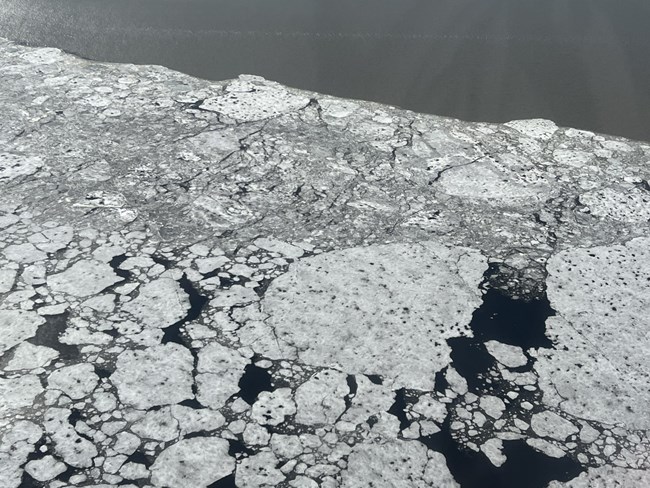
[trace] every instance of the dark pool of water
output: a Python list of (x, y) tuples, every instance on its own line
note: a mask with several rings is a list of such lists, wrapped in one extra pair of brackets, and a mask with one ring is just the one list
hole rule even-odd
[(251, 363), (245, 367), (244, 373), (241, 378), (238, 385), (240, 388), (239, 396), (250, 405), (254, 404), (259, 394), (264, 391), (273, 391), (272, 377), (267, 370)]
[(379, 101), (419, 111), (474, 120), (500, 121), (543, 116), (561, 124), (650, 141), (650, 3), (642, 0), (202, 0), (0, 0), (0, 35), (29, 44), (55, 46), (97, 60), (160, 64), (207, 79), (229, 79), (241, 73), (257, 74), (296, 87), (347, 97)]
[(60, 341), (60, 337), (65, 331), (67, 327), (67, 322), (69, 314), (67, 312), (62, 314), (56, 315), (44, 316), (46, 322), (38, 328), (33, 337), (27, 340), (34, 345), (48, 347), (58, 351), (60, 360), (77, 360), (80, 356), (79, 346), (66, 344)]
[[(521, 347), (521, 349), (554, 347), (546, 335), (545, 320), (555, 314), (545, 293), (530, 300), (514, 299), (501, 290), (488, 289), (483, 296), (482, 305), (474, 312), (470, 326), (474, 336), (470, 338), (461, 337), (450, 339), (452, 365), (467, 381), (469, 390), (479, 395), (489, 393), (503, 397), (504, 387), (490, 377), (489, 370), (494, 367), (495, 361), (484, 346), (485, 342), (492, 340)], [(484, 455), (460, 448), (451, 435), (449, 416), (439, 433), (421, 439), (429, 448), (442, 452), (446, 457), (448, 466), (457, 481), (465, 488), (497, 487), (502, 488), (543, 488), (552, 480), (567, 481), (579, 475), (582, 469), (579, 463), (567, 456), (559, 459), (550, 457), (528, 446), (524, 440), (506, 441), (503, 445), (503, 453), (508, 459), (500, 468), (495, 467)], [(529, 394), (531, 403), (538, 404), (540, 399), (533, 398), (536, 394), (521, 391), (523, 395)], [(530, 359), (528, 364), (517, 370), (528, 371), (533, 368)], [(486, 281), (496, 269), (492, 267), (485, 275)]]

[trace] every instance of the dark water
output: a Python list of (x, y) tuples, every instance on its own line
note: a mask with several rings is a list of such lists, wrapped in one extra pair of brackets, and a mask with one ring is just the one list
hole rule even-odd
[(251, 405), (255, 402), (259, 394), (264, 391), (273, 391), (272, 377), (266, 369), (259, 367), (251, 363), (245, 367), (244, 373), (240, 380), (238, 385), (241, 389), (239, 395), (246, 402)]
[(541, 117), (553, 119), (560, 124), (650, 141), (650, 3), (645, 0), (56, 0), (0, 0), (0, 35), (31, 44), (54, 46), (91, 58), (111, 61), (160, 64), (208, 79), (228, 79), (242, 73), (258, 74), (292, 86), (343, 96), (384, 102), (415, 110), (471, 120), (504, 121), (518, 118)]
[(579, 475), (582, 471), (578, 463), (566, 457), (558, 459), (549, 457), (533, 449), (522, 440), (514, 441), (504, 441), (503, 454), (507, 457), (507, 461), (499, 468), (491, 464), (484, 455), (468, 450), (460, 450), (451, 436), (449, 425), (445, 422), (440, 433), (420, 439), (428, 448), (444, 453), (449, 468), (456, 481), (464, 488), (544, 488), (553, 480), (568, 481)]
[[(502, 291), (488, 288), (483, 296), (482, 304), (474, 313), (470, 324), (473, 334), (472, 338), (460, 337), (447, 340), (451, 348), (452, 365), (467, 381), (469, 390), (480, 396), (486, 394), (496, 395), (502, 398), (512, 385), (498, 376), (491, 375), (489, 371), (494, 371), (495, 359), (488, 352), (484, 343), (493, 340), (525, 348), (536, 347), (554, 347), (546, 335), (545, 320), (555, 314), (545, 293), (527, 300), (513, 299)], [(568, 456), (558, 459), (550, 457), (527, 445), (524, 440), (503, 441), (503, 453), (508, 460), (500, 467), (494, 466), (486, 456), (463, 447), (453, 438), (451, 426), (452, 418), (448, 415), (438, 433), (418, 439), (430, 449), (440, 452), (445, 456), (448, 468), (457, 482), (464, 488), (544, 488), (551, 480), (567, 481), (579, 475), (583, 469), (578, 462)], [(407, 428), (411, 423), (406, 413), (407, 406), (417, 400), (417, 394), (404, 389), (395, 391), (395, 400), (388, 412), (399, 420), (401, 429)], [(538, 406), (541, 401), (539, 392), (528, 392), (521, 389), (519, 401), (525, 400)], [(436, 390), (443, 392), (448, 386), (441, 371), (436, 377)], [(484, 284), (497, 277), (498, 269), (492, 265), (485, 274)], [(532, 362), (529, 358), (528, 364), (516, 369), (523, 372), (532, 370)], [(508, 405), (507, 409), (517, 408), (514, 405)]]
[[(545, 293), (530, 300), (514, 299), (499, 290), (487, 289), (483, 297), (483, 303), (474, 313), (470, 325), (474, 338), (450, 338), (452, 365), (467, 381), (469, 390), (479, 395), (492, 394), (502, 397), (509, 387), (507, 383), (491, 377), (488, 371), (494, 367), (495, 361), (483, 344), (491, 340), (518, 346), (524, 349), (554, 347), (546, 335), (545, 320), (555, 314)], [(446, 457), (448, 466), (455, 479), (465, 488), (497, 487), (502, 488), (543, 488), (552, 480), (567, 481), (579, 475), (582, 469), (578, 462), (568, 457), (555, 459), (537, 451), (521, 440), (504, 442), (503, 452), (508, 459), (499, 469), (493, 465), (481, 454), (460, 448), (452, 437), (449, 416), (438, 433), (420, 440), (430, 448), (442, 452)], [(520, 401), (524, 397), (536, 406), (539, 402), (538, 393), (522, 391)], [(493, 265), (486, 273), (485, 281), (489, 280), (497, 270)], [(521, 372), (532, 370), (530, 358), (528, 364), (519, 368)]]
[(64, 333), (67, 327), (67, 321), (69, 314), (67, 312), (58, 315), (44, 316), (46, 322), (38, 328), (36, 332), (32, 338), (27, 341), (38, 346), (45, 346), (56, 350), (59, 354), (59, 358), (63, 360), (71, 360), (78, 359), (80, 355), (79, 347), (75, 345), (71, 345), (60, 342), (60, 335)]

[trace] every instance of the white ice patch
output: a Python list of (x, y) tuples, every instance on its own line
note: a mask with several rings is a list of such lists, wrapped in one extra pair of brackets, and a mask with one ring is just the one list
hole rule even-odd
[(558, 126), (552, 121), (544, 119), (524, 119), (522, 120), (516, 120), (504, 123), (504, 125), (508, 126), (529, 137), (546, 141), (552, 138), (555, 133), (558, 129)]
[[(310, 364), (335, 366), (351, 373), (379, 374), (391, 383), (413, 388), (432, 389), (435, 373), (448, 365), (450, 349), (446, 342), (447, 338), (471, 334), (468, 327), (473, 310), (480, 305), (479, 283), (486, 266), (486, 260), (479, 252), (462, 248), (447, 248), (430, 242), (419, 245), (390, 245), (348, 249), (305, 259), (291, 266), (289, 272), (275, 280), (267, 291), (263, 304), (264, 311), (271, 317), (267, 320), (269, 335), (276, 334), (287, 356), (295, 350), (300, 359)], [(272, 341), (261, 341), (250, 344), (257, 352), (274, 354)]]
[(45, 412), (44, 419), (44, 426), (54, 444), (55, 451), (63, 460), (68, 465), (79, 468), (88, 467), (92, 465), (93, 458), (97, 456), (98, 452), (94, 444), (90, 441), (78, 435), (74, 428), (68, 421), (72, 411), (66, 408), (51, 408)]
[(507, 459), (503, 452), (503, 440), (494, 438), (488, 440), (481, 445), (480, 449), (486, 456), (494, 466), (499, 467), (504, 464)]
[(479, 199), (489, 204), (511, 204), (517, 202), (521, 205), (527, 201), (535, 202), (546, 199), (549, 194), (549, 183), (541, 178), (537, 181), (529, 182), (522, 178), (522, 175), (535, 173), (532, 164), (517, 160), (512, 161), (504, 155), (503, 159), (508, 161), (507, 165), (500, 167), (491, 162), (484, 161), (454, 167), (442, 173), (438, 184), (446, 194), (469, 199)]
[(201, 109), (217, 112), (238, 121), (248, 122), (266, 119), (302, 109), (309, 104), (309, 98), (293, 93), (276, 83), (257, 78), (252, 80), (242, 79), (236, 80), (227, 86), (224, 94), (213, 98), (206, 99), (201, 105)]
[(245, 305), (254, 302), (259, 301), (259, 297), (254, 290), (239, 285), (235, 285), (227, 289), (220, 289), (215, 292), (215, 298), (209, 304), (214, 307), (219, 307), (228, 308), (239, 305)]
[(87, 297), (98, 294), (106, 288), (122, 280), (108, 264), (93, 260), (82, 260), (75, 263), (64, 271), (60, 273), (52, 275), (47, 278), (47, 284), (55, 293), (64, 293), (78, 297)]
[(592, 467), (575, 478), (567, 482), (551, 481), (547, 488), (647, 488), (650, 484), (650, 471), (646, 470), (639, 470), (610, 466), (604, 466), (600, 467)]
[(181, 320), (190, 308), (189, 298), (177, 282), (169, 278), (159, 278), (141, 286), (137, 297), (123, 306), (122, 310), (129, 313), (141, 323), (148, 327), (159, 328), (167, 327)]
[(189, 407), (178, 405), (171, 406), (172, 415), (178, 420), (181, 433), (191, 433), (201, 431), (210, 431), (215, 430), (222, 426), (225, 422), (224, 416), (218, 412), (207, 408), (203, 409), (196, 409)]
[(344, 412), (346, 408), (344, 398), (349, 392), (345, 374), (334, 370), (323, 370), (298, 387), (295, 394), (297, 409), (295, 419), (297, 423), (308, 425), (333, 424)]
[(22, 342), (15, 350), (12, 358), (7, 365), (5, 369), (8, 371), (23, 370), (28, 370), (35, 369), (47, 366), (50, 362), (58, 357), (59, 353), (55, 350), (51, 348), (43, 346), (37, 346), (27, 342)]
[(22, 420), (14, 421), (5, 431), (0, 444), (0, 486), (8, 488), (18, 488), (21, 484), (21, 480), (23, 473), (22, 466), (28, 461), (28, 455), (34, 451), (34, 445), (42, 435), (42, 429), (34, 423)]
[(489, 353), (503, 365), (510, 368), (515, 368), (525, 366), (528, 360), (520, 347), (504, 344), (497, 341), (487, 341), (485, 345)]
[(5, 293), (10, 291), (13, 287), (17, 273), (15, 270), (9, 269), (0, 269), (0, 293)]
[(91, 393), (99, 382), (99, 378), (95, 373), (93, 365), (86, 363), (79, 364), (68, 366), (56, 370), (50, 374), (47, 380), (49, 389), (55, 389), (60, 390), (69, 397), (76, 400), (83, 398)]
[(620, 221), (644, 223), (650, 221), (650, 192), (637, 187), (627, 188), (623, 188), (607, 187), (609, 188), (600, 189), (580, 195), (580, 202), (588, 207), (592, 215), (604, 218), (609, 218)]
[(213, 343), (199, 350), (196, 380), (198, 387), (198, 399), (204, 405), (216, 409), (221, 408), (231, 395), (239, 391), (239, 381), (243, 375), (245, 366), (249, 363), (248, 359), (240, 355), (237, 351), (217, 343)]
[(42, 458), (31, 461), (25, 465), (25, 471), (34, 479), (42, 482), (51, 480), (66, 471), (67, 467), (66, 465), (52, 456), (49, 455)]
[(32, 64), (50, 64), (63, 61), (65, 56), (61, 50), (54, 48), (36, 48), (24, 53), (20, 55), (20, 58)]
[(607, 423), (614, 419), (634, 428), (649, 428), (650, 420), (643, 412), (643, 405), (650, 404), (650, 392), (647, 387), (650, 380), (650, 365), (647, 360), (647, 352), (650, 348), (650, 315), (638, 311), (650, 310), (650, 239), (639, 238), (622, 245), (563, 251), (552, 257), (548, 264), (548, 297), (558, 316), (547, 319), (547, 333), (560, 347), (553, 349), (540, 349), (535, 364), (546, 403), (557, 405), (570, 414)]
[(484, 395), (479, 399), (479, 404), (482, 409), (486, 414), (495, 419), (499, 419), (503, 414), (506, 408), (504, 402), (498, 397), (491, 395)]
[(117, 388), (119, 397), (122, 402), (140, 409), (146, 409), (156, 406), (174, 404), (193, 397), (192, 388), (193, 380), (192, 376), (193, 358), (189, 350), (184, 347), (174, 343), (169, 343), (164, 345), (157, 345), (144, 350), (126, 351), (118, 356), (116, 364), (116, 370), (110, 378)]
[(395, 399), (394, 392), (382, 385), (375, 384), (366, 377), (362, 375), (357, 375), (355, 380), (357, 384), (357, 391), (351, 401), (350, 407), (346, 410), (337, 426), (337, 429), (346, 429), (349, 425), (349, 430), (353, 430), (358, 425), (366, 421), (378, 412), (384, 412), (389, 410)]
[(69, 226), (57, 226), (59, 227), (49, 228), (42, 231), (29, 237), (28, 240), (38, 248), (43, 251), (49, 253), (53, 253), (65, 248), (72, 240), (74, 234), (73, 232), (73, 228)]
[(156, 487), (165, 488), (189, 487), (196, 488), (205, 488), (232, 473), (235, 467), (235, 460), (228, 455), (229, 444), (225, 439), (215, 438), (194, 437), (190, 439), (184, 439), (170, 446), (160, 453), (151, 467), (151, 481)]
[(32, 243), (24, 243), (22, 244), (13, 244), (6, 247), (3, 251), (3, 253), (8, 260), (11, 261), (22, 264), (30, 264), (36, 262), (45, 260), (47, 257), (46, 253), (38, 249)]
[(268, 251), (278, 253), (288, 258), (295, 259), (300, 258), (304, 254), (304, 250), (298, 247), (280, 240), (268, 238), (259, 238), (254, 241), (255, 246)]
[(285, 479), (285, 475), (277, 468), (279, 464), (278, 460), (272, 452), (267, 451), (263, 451), (251, 456), (243, 459), (237, 468), (236, 475), (236, 485), (249, 488), (268, 488), (277, 486)]
[(347, 470), (343, 472), (342, 488), (400, 487), (419, 488), (440, 487), (453, 488), (459, 486), (454, 480), (447, 467), (445, 458), (441, 453), (428, 450), (422, 443), (415, 441), (394, 440), (384, 443), (360, 444), (354, 447), (352, 453), (349, 457)]
[(32, 407), (36, 397), (44, 391), (38, 376), (28, 374), (14, 378), (6, 379), (0, 377), (0, 428), (12, 413), (17, 413), (22, 409)]
[(261, 425), (277, 425), (283, 422), (287, 416), (290, 416), (296, 413), (296, 405), (292, 396), (292, 392), (290, 388), (280, 388), (271, 392), (265, 391), (261, 392), (252, 407), (251, 414), (251, 418)]
[(1, 354), (29, 338), (34, 336), (39, 326), (45, 323), (45, 319), (36, 313), (31, 311), (17, 310), (10, 310), (0, 309), (0, 354)]
[(26, 156), (9, 153), (0, 153), (0, 182), (5, 182), (10, 181), (19, 177), (26, 176), (34, 174), (43, 166), (43, 162), (40, 158), (32, 156)]
[(165, 407), (158, 410), (152, 410), (147, 412), (143, 418), (138, 421), (131, 427), (131, 431), (137, 435), (142, 439), (151, 439), (159, 441), (164, 441), (168, 442), (177, 438), (179, 431), (177, 419), (172, 415), (170, 407)]
[(551, 411), (543, 411), (533, 415), (531, 419), (531, 427), (538, 436), (550, 438), (561, 441), (565, 441), (570, 436), (578, 433), (579, 429), (573, 424), (556, 413)]

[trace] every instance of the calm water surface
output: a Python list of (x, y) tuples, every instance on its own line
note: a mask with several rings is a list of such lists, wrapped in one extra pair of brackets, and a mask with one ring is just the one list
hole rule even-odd
[(0, 0), (0, 36), (35, 45), (55, 46), (89, 58), (110, 61), (160, 64), (201, 77), (220, 80), (246, 73), (258, 74), (289, 85), (340, 96), (379, 101), (410, 109), (471, 120), (502, 121), (519, 118), (544, 117), (565, 125), (650, 141), (650, 2), (630, 0), (56, 0)]

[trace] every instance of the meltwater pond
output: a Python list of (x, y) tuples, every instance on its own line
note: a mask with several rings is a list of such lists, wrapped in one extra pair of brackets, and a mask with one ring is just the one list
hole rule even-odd
[(583, 0), (295, 0), (63, 0), (0, 0), (0, 36), (32, 45), (51, 46), (97, 60), (163, 65), (186, 73), (213, 80), (231, 79), (243, 73), (256, 74), (291, 86), (344, 97), (382, 102), (418, 111), (470, 120), (500, 122), (524, 118), (547, 118), (563, 125), (650, 141), (650, 55), (650, 4), (641, 1)]

